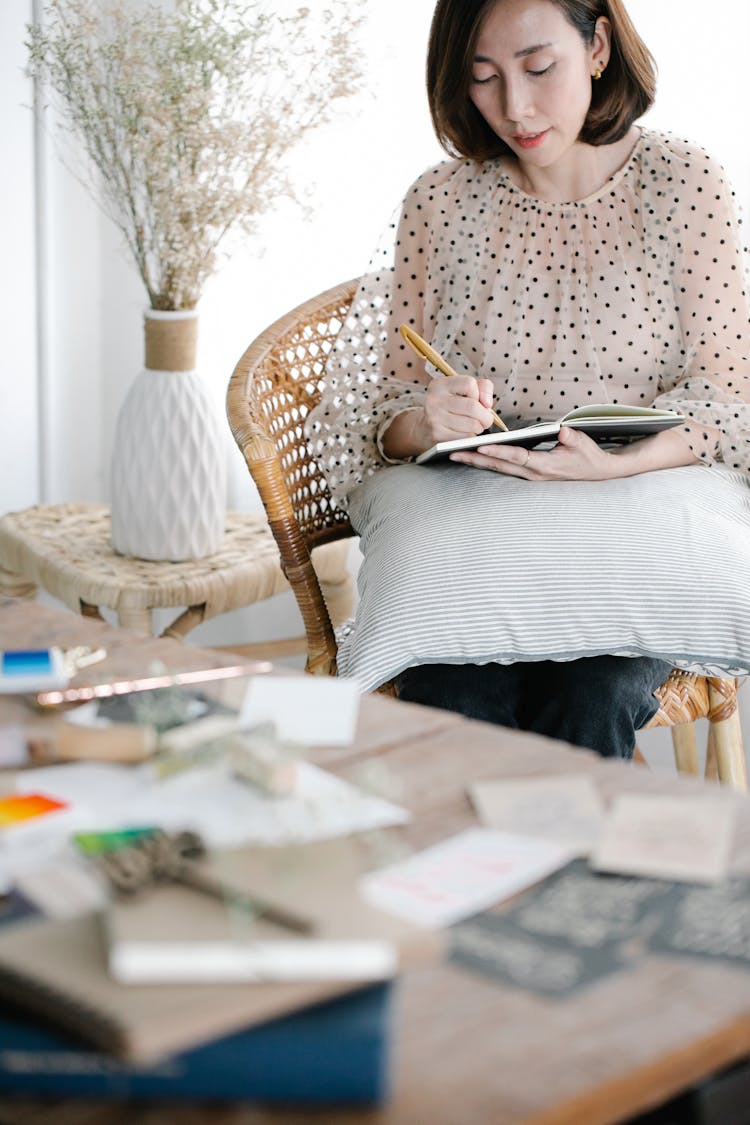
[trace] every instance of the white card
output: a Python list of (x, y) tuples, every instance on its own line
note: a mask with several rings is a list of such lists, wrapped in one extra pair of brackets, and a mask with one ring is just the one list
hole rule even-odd
[(606, 821), (600, 841), (591, 858), (591, 866), (600, 871), (701, 883), (711, 883), (720, 880), (727, 872), (737, 804), (733, 798), (710, 795), (694, 797), (628, 794), (617, 798)]
[(469, 786), (469, 794), (480, 819), (486, 826), (514, 833), (556, 841), (569, 847), (578, 855), (588, 855), (597, 841), (603, 824), (605, 812), (604, 803), (591, 779), (582, 775), (555, 775), (518, 779), (501, 779), (478, 782)]
[(0, 724), (0, 769), (10, 769), (26, 765), (29, 759), (26, 732), (21, 724)]
[(274, 722), (279, 739), (303, 745), (349, 745), (353, 740), (356, 728), (359, 706), (359, 687), (354, 679), (307, 675), (303, 676), (263, 676), (250, 678), (240, 714), (240, 727), (245, 728), (267, 722)]
[(49, 917), (70, 918), (85, 913), (104, 910), (108, 901), (108, 893), (104, 880), (99, 877), (92, 865), (76, 857), (72, 859), (55, 857), (31, 869), (19, 871), (16, 875), (16, 884), (19, 890)]
[(564, 865), (572, 858), (570, 850), (553, 843), (482, 828), (471, 828), (434, 846), (387, 867), (364, 876), (360, 885), (363, 896), (373, 905), (415, 923), (434, 928), (443, 927), (483, 910), (533, 884)]

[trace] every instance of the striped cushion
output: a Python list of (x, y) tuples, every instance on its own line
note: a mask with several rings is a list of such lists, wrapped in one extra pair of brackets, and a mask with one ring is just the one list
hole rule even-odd
[(406, 668), (420, 663), (499, 662), (575, 659), (604, 653), (655, 656), (695, 670), (742, 675), (750, 669), (750, 482), (742, 473), (696, 465), (604, 482), (530, 482), (450, 464), (419, 467), (411, 464), (382, 470), (357, 487), (350, 499), (350, 520), (361, 537), (360, 599), (354, 624), (340, 640), (339, 671), (369, 691)]

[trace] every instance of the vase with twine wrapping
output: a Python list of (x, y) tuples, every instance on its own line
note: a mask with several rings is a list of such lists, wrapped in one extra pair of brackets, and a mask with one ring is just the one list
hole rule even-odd
[(150, 309), (145, 312), (146, 367), (131, 385), (118, 415), (111, 469), (112, 517), (112, 541), (115, 550), (124, 555), (158, 561), (180, 561), (204, 557), (217, 551), (223, 538), (225, 519), (226, 461), (223, 434), (214, 408), (196, 371), (197, 315), (195, 311), (159, 311)]

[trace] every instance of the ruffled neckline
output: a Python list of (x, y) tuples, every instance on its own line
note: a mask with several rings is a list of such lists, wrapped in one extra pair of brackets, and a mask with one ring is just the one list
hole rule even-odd
[(639, 135), (624, 163), (596, 190), (579, 200), (561, 201), (553, 201), (545, 200), (527, 193), (512, 180), (507, 171), (500, 167), (499, 172), (501, 181), (510, 193), (518, 196), (532, 206), (548, 211), (560, 211), (573, 208), (580, 208), (597, 201), (611, 192), (616, 185), (626, 177), (639, 158), (642, 149), (648, 138), (649, 133), (641, 127)]

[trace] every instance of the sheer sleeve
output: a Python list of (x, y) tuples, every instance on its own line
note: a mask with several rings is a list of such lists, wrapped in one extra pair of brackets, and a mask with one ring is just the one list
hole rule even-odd
[(679, 195), (669, 219), (671, 231), (662, 229), (658, 237), (671, 243), (674, 254), (672, 282), (683, 342), (684, 364), (676, 379), (663, 379), (663, 390), (654, 404), (681, 411), (689, 421), (684, 430), (694, 454), (707, 463), (720, 461), (737, 470), (750, 471), (750, 312), (746, 258), (733, 196), (721, 167), (701, 150), (691, 146), (691, 160), (680, 160)]
[(445, 208), (446, 189), (456, 162), (444, 162), (423, 174), (411, 187), (359, 287), (327, 363), (323, 395), (307, 420), (306, 432), (321, 463), (334, 501), (345, 509), (349, 491), (377, 469), (392, 462), (384, 455), (380, 437), (397, 413), (421, 407), (429, 377), (424, 365), (403, 342), (398, 329), (405, 321), (428, 340), (432, 339), (437, 302), (429, 287), (431, 241), (441, 208)]

